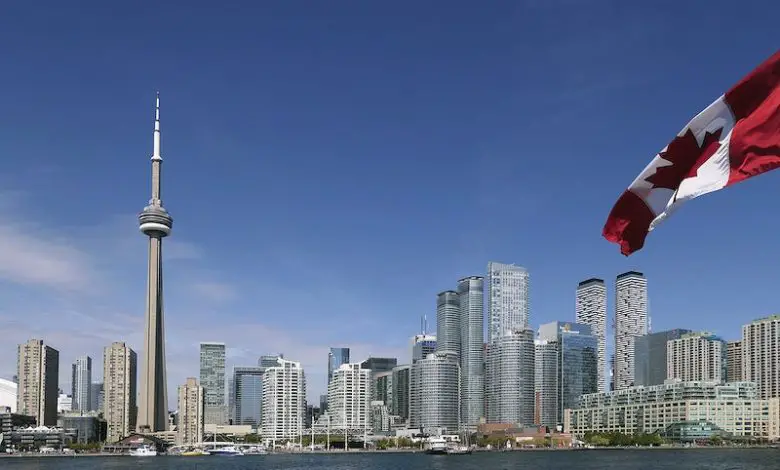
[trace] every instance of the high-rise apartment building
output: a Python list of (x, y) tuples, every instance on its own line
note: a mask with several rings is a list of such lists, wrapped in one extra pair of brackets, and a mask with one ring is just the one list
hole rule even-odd
[(422, 335), (415, 335), (412, 339), (412, 364), (432, 353), (436, 351), (437, 340), (435, 335), (420, 334)]
[(459, 359), (456, 353), (451, 351), (443, 351), (434, 353), (412, 365), (410, 387), (410, 423), (412, 427), (422, 428), (424, 432), (433, 433), (442, 429), (453, 433), (459, 431), (461, 419), (460, 415), (461, 409), (460, 403), (461, 391), (460, 368)]
[(347, 363), (342, 365), (334, 371), (328, 389), (328, 411), (330, 418), (331, 428), (342, 429), (361, 430), (370, 429), (371, 372), (369, 369), (362, 368), (360, 363)]
[(510, 334), (503, 334), (494, 338), (492, 342), (487, 345), (485, 402), (486, 406), (486, 419), (488, 423), (508, 423), (517, 424), (522, 426), (534, 424), (534, 391), (535, 381), (534, 377), (535, 355), (534, 335), (532, 330), (517, 330)]
[(205, 395), (204, 402), (204, 418), (206, 424), (223, 425), (227, 423), (226, 369), (225, 360), (226, 349), (224, 343), (210, 342), (201, 342), (200, 347), (200, 383), (204, 390)]
[(34, 417), (38, 425), (49, 426), (55, 426), (57, 422), (57, 405), (59, 393), (59, 352), (55, 349), (44, 344), (42, 340), (32, 339), (27, 342), (18, 346), (17, 376), (18, 380), (16, 413)]
[(529, 273), (525, 268), (511, 264), (506, 264), (495, 262), (489, 262), (487, 266), (487, 287), (488, 343), (492, 342), (503, 336), (512, 334), (516, 331), (528, 329), (530, 316), (529, 295)]
[(559, 363), (558, 342), (547, 340), (535, 340), (535, 362), (534, 409), (534, 424), (544, 426), (553, 427), (558, 424), (558, 371)]
[(743, 372), (742, 363), (743, 359), (742, 354), (742, 342), (738, 340), (736, 341), (729, 341), (727, 344), (727, 382), (734, 382), (741, 381)]
[(86, 355), (77, 358), (74, 364), (72, 364), (72, 409), (75, 411), (85, 412), (90, 411), (91, 407), (92, 358)]
[(484, 338), (484, 278), (480, 276), (471, 276), (459, 280), (457, 289), (460, 307), (461, 354), (460, 358), (461, 370), (461, 421), (467, 429), (474, 429), (484, 417), (485, 412), (484, 391), (484, 369), (485, 361)]
[(261, 425), (262, 408), (263, 375), (266, 367), (234, 367), (233, 372), (233, 397), (232, 397), (234, 416), (233, 424), (238, 425), (249, 425), (257, 427)]
[(696, 333), (686, 333), (678, 339), (674, 339), (667, 342), (667, 379), (679, 379), (685, 382), (694, 381), (703, 381), (721, 383), (725, 382), (726, 377), (727, 353), (725, 341), (707, 332), (700, 332)]
[(136, 407), (137, 385), (137, 354), (123, 342), (115, 342), (104, 349), (104, 417), (107, 427), (107, 442), (111, 443), (116, 442), (127, 436), (136, 429), (136, 423), (137, 411)]
[(298, 438), (302, 432), (306, 417), (306, 384), (304, 371), (300, 363), (279, 358), (277, 366), (267, 368), (263, 374), (263, 398), (262, 421), (262, 433), (265, 438), (277, 440)]
[(684, 329), (675, 329), (651, 333), (634, 338), (634, 386), (650, 386), (663, 384), (667, 377), (667, 342), (671, 340), (679, 339), (685, 334), (690, 332), (690, 330)]
[(398, 416), (404, 420), (408, 420), (410, 415), (410, 397), (411, 365), (403, 365), (395, 367), (392, 371), (391, 385), (392, 389), (391, 398), (391, 403), (389, 410), (392, 415)]
[(606, 392), (608, 388), (608, 382), (606, 343), (607, 307), (607, 296), (605, 283), (602, 279), (592, 278), (579, 282), (576, 292), (576, 323), (590, 325), (592, 333), (598, 340), (598, 392)]
[(333, 347), (329, 349), (328, 360), (328, 385), (332, 378), (334, 371), (338, 369), (341, 365), (350, 363), (350, 349), (346, 347)]
[(758, 319), (742, 327), (742, 374), (743, 380), (756, 383), (759, 390), (760, 399), (780, 398), (780, 315), (774, 315), (764, 318)]
[(460, 358), (461, 350), (461, 321), (460, 300), (457, 292), (453, 291), (445, 291), (437, 294), (437, 335), (436, 352), (451, 352)]
[(194, 445), (203, 441), (204, 429), (204, 389), (198, 383), (196, 378), (192, 377), (186, 379), (185, 384), (178, 387), (178, 417), (177, 440), (177, 445)]
[(615, 324), (615, 390), (621, 390), (634, 385), (634, 374), (635, 360), (634, 342), (636, 337), (648, 334), (648, 309), (647, 280), (641, 272), (630, 271), (618, 275), (616, 279)]

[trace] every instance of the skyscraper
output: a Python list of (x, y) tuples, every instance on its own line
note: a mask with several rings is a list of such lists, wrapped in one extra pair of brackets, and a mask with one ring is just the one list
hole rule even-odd
[(419, 360), (428, 356), (426, 355), (433, 353), (436, 349), (436, 345), (437, 343), (435, 335), (419, 334), (421, 335), (415, 335), (412, 339), (412, 364)]
[(72, 410), (84, 412), (90, 411), (92, 403), (91, 398), (92, 362), (91, 357), (85, 355), (77, 358), (75, 362), (72, 366)]
[(513, 334), (513, 332), (527, 329), (529, 324), (529, 274), (525, 268), (511, 264), (506, 264), (495, 262), (489, 262), (487, 268), (487, 275), (488, 293), (487, 297), (488, 333), (488, 342), (492, 342), (501, 336)]
[(279, 358), (277, 366), (267, 368), (263, 374), (263, 393), (262, 434), (265, 439), (291, 439), (298, 438), (303, 430), (306, 414), (306, 385), (304, 371), (300, 363)]
[(250, 425), (257, 426), (261, 425), (262, 407), (263, 374), (265, 367), (234, 367), (233, 372), (233, 385), (235, 395), (233, 399), (235, 415), (233, 424), (240, 425)]
[(116, 442), (129, 435), (136, 427), (136, 404), (137, 354), (123, 342), (115, 342), (104, 349), (104, 416), (107, 427), (107, 442)]
[(42, 340), (32, 339), (27, 342), (18, 346), (18, 365), (17, 376), (18, 380), (16, 413), (34, 417), (38, 426), (55, 426), (57, 421), (57, 405), (59, 393), (59, 352), (55, 349), (44, 344)]
[(453, 291), (445, 291), (437, 294), (437, 335), (436, 352), (451, 352), (460, 358), (461, 350), (460, 300), (457, 292)]
[(342, 364), (346, 364), (350, 362), (350, 349), (346, 347), (331, 347), (329, 351), (328, 358), (328, 385), (332, 378), (333, 372), (339, 368)]
[(139, 215), (140, 231), (149, 238), (148, 262), (143, 364), (142, 363), (140, 402), (138, 417), (138, 429), (142, 432), (153, 432), (166, 430), (168, 422), (167, 389), (167, 382), (165, 366), (165, 350), (163, 304), (162, 239), (170, 234), (173, 220), (162, 204), (161, 195), (161, 170), (162, 162), (161, 151), (160, 102), (158, 93), (156, 103), (155, 119), (153, 139), (151, 199), (148, 204)]
[(621, 390), (634, 385), (634, 372), (635, 360), (634, 341), (636, 337), (648, 334), (648, 309), (647, 280), (641, 272), (630, 271), (618, 275), (616, 279), (615, 324), (615, 390)]
[(103, 412), (104, 394), (104, 385), (103, 381), (98, 383), (92, 383), (90, 387), (90, 406), (89, 411), (96, 411)]
[(178, 413), (177, 445), (194, 445), (203, 441), (204, 427), (204, 392), (203, 387), (199, 386), (196, 378), (191, 377), (186, 379), (185, 384), (178, 387)]
[(532, 330), (517, 330), (510, 334), (503, 334), (497, 337), (487, 346), (485, 402), (487, 406), (487, 423), (510, 423), (528, 426), (534, 424), (534, 382), (535, 366), (534, 335)]
[(392, 372), (392, 377), (391, 382), (392, 390), (391, 394), (392, 402), (390, 406), (390, 413), (400, 417), (405, 420), (409, 419), (410, 407), (410, 383), (411, 365), (402, 365), (394, 368)]
[(646, 334), (635, 338), (634, 343), (635, 356), (634, 379), (634, 386), (650, 386), (663, 384), (667, 377), (667, 342), (678, 338), (691, 331), (686, 329), (674, 329), (670, 330)]
[(758, 385), (760, 399), (780, 398), (780, 334), (780, 315), (774, 315), (756, 320), (742, 326), (742, 380), (752, 382)]
[(223, 425), (227, 423), (227, 411), (225, 381), (225, 357), (226, 351), (224, 343), (202, 342), (200, 346), (200, 383), (204, 390), (204, 418), (206, 424)]
[(742, 363), (743, 359), (742, 354), (742, 342), (738, 340), (734, 341), (729, 341), (727, 344), (727, 382), (737, 382), (742, 380)]
[(479, 276), (472, 276), (459, 280), (457, 289), (460, 307), (461, 345), (460, 365), (461, 363), (462, 422), (468, 429), (475, 428), (484, 416), (484, 362), (485, 358), (484, 349), (484, 278)]
[(534, 424), (552, 427), (558, 425), (558, 370), (559, 364), (558, 341), (538, 339), (535, 342), (535, 374), (534, 397)]
[(679, 379), (685, 382), (692, 381), (704, 381), (722, 383), (726, 381), (727, 367), (727, 350), (725, 341), (711, 333), (703, 332), (696, 333), (686, 333), (678, 339), (674, 339), (667, 342), (667, 379)]
[(608, 387), (607, 378), (606, 337), (607, 313), (607, 300), (605, 283), (602, 279), (592, 278), (579, 282), (576, 293), (576, 323), (589, 325), (593, 334), (598, 339), (598, 392), (606, 392)]
[(461, 419), (460, 414), (461, 409), (459, 399), (461, 395), (460, 388), (460, 368), (458, 355), (451, 351), (440, 351), (418, 361), (411, 367), (410, 388), (410, 423), (412, 427), (422, 428), (424, 432), (434, 432), (439, 428), (445, 428), (447, 432), (459, 432)]
[(360, 363), (346, 363), (335, 370), (328, 388), (328, 412), (331, 418), (331, 427), (338, 429), (351, 429), (355, 430), (368, 429), (370, 424), (371, 370), (362, 368)]

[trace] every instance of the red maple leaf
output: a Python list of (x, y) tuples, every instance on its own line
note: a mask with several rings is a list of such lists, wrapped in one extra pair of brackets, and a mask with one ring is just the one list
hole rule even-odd
[(691, 129), (687, 130), (683, 136), (677, 137), (670, 143), (664, 152), (659, 153), (660, 157), (672, 163), (665, 166), (657, 167), (655, 173), (649, 176), (644, 180), (652, 184), (654, 188), (664, 188), (676, 190), (684, 179), (696, 175), (699, 167), (713, 155), (721, 145), (719, 141), (722, 132), (722, 128), (712, 133), (707, 131), (700, 147)]

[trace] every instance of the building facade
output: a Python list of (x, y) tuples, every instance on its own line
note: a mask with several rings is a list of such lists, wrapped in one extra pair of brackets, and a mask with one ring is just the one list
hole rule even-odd
[(104, 407), (104, 385), (102, 381), (98, 383), (92, 383), (90, 387), (90, 411), (102, 412)]
[(607, 302), (606, 286), (602, 279), (592, 278), (579, 282), (576, 292), (576, 323), (590, 325), (593, 335), (598, 339), (598, 380), (599, 392), (605, 392), (608, 388), (607, 357), (606, 348)]
[(461, 348), (460, 300), (457, 292), (453, 291), (445, 291), (437, 294), (437, 335), (436, 352), (451, 352), (460, 358)]
[(17, 401), (17, 394), (18, 386), (15, 382), (0, 378), (0, 413), (16, 413)]
[(204, 391), (203, 387), (199, 385), (196, 378), (192, 377), (186, 379), (186, 383), (178, 387), (178, 417), (177, 440), (177, 445), (194, 445), (202, 442), (204, 433)]
[(634, 385), (634, 370), (635, 364), (634, 338), (648, 334), (648, 311), (647, 280), (641, 272), (630, 271), (618, 275), (616, 279), (615, 324), (615, 375), (614, 380), (615, 390), (621, 390)]
[(210, 342), (202, 342), (200, 346), (200, 383), (204, 390), (205, 396), (204, 401), (205, 415), (204, 419), (206, 424), (222, 425), (227, 424), (227, 408), (226, 383), (225, 376), (226, 372), (225, 357), (226, 351), (224, 343)]
[(410, 399), (411, 365), (402, 365), (394, 368), (392, 372), (391, 387), (392, 387), (391, 402), (389, 409), (391, 414), (399, 417), (403, 420), (408, 420), (410, 415)]
[(57, 405), (59, 393), (59, 352), (38, 339), (32, 339), (27, 342), (18, 346), (17, 379), (17, 413), (34, 417), (38, 426), (55, 426), (57, 422)]
[(420, 334), (422, 335), (415, 335), (412, 339), (412, 363), (414, 363), (421, 359), (436, 351), (437, 340), (435, 335)]
[(534, 335), (532, 330), (520, 330), (510, 334), (503, 334), (487, 345), (485, 403), (486, 401), (486, 422), (491, 423), (510, 423), (522, 425), (532, 425), (534, 421), (535, 355)]
[(635, 386), (647, 386), (663, 384), (667, 377), (667, 342), (671, 340), (678, 339), (691, 331), (686, 329), (675, 329), (651, 333), (634, 338), (634, 356), (635, 360), (634, 371), (634, 382)]
[(484, 399), (485, 381), (484, 369), (485, 363), (484, 334), (484, 278), (480, 276), (471, 276), (459, 280), (457, 289), (460, 307), (461, 345), (461, 416), (462, 424), (469, 429), (476, 429), (485, 415), (485, 403)]
[(461, 416), (461, 408), (460, 403), (461, 391), (460, 364), (456, 352), (446, 351), (434, 353), (412, 365), (410, 387), (410, 423), (412, 427), (421, 428), (426, 432), (434, 432), (441, 429), (445, 429), (449, 432), (458, 432), (460, 428)]
[(296, 439), (301, 435), (306, 417), (306, 384), (304, 371), (299, 362), (278, 358), (278, 366), (266, 368), (263, 374), (262, 434), (264, 438), (275, 440), (285, 440)]
[(677, 381), (661, 385), (633, 387), (612, 392), (584, 395), (575, 409), (567, 410), (563, 431), (582, 437), (587, 433), (621, 433), (630, 435), (659, 432), (674, 424), (691, 421), (708, 421), (737, 437), (767, 437), (770, 419), (769, 412), (769, 401), (757, 398), (757, 385), (747, 382), (728, 383), (720, 385), (709, 382), (683, 382)]
[(684, 382), (697, 381), (710, 381), (718, 383), (722, 383), (726, 381), (727, 350), (725, 341), (707, 332), (700, 332), (696, 333), (686, 333), (678, 339), (674, 339), (667, 342), (667, 379), (678, 379)]
[(544, 340), (538, 339), (535, 343), (535, 359), (534, 414), (534, 424), (542, 426), (555, 427), (558, 423), (558, 389), (559, 345), (557, 341)]
[(103, 363), (104, 377), (104, 416), (107, 426), (107, 442), (114, 443), (126, 437), (136, 429), (137, 363), (137, 354), (123, 342), (115, 342), (104, 349), (104, 359)]
[(743, 371), (742, 364), (743, 359), (742, 354), (742, 342), (737, 340), (738, 341), (729, 341), (727, 344), (727, 382), (734, 382), (743, 380), (742, 371)]
[(77, 358), (74, 364), (72, 364), (72, 409), (83, 412), (89, 412), (91, 408), (92, 360), (92, 358), (86, 355)]
[(742, 374), (743, 380), (754, 382), (758, 385), (760, 399), (780, 398), (780, 315), (774, 315), (769, 317), (758, 319), (742, 327)]
[(334, 372), (328, 388), (328, 413), (330, 417), (331, 428), (339, 429), (358, 430), (362, 431), (370, 429), (371, 371), (362, 367), (360, 363), (343, 364)]
[(328, 356), (328, 385), (332, 378), (333, 372), (338, 369), (341, 365), (350, 363), (350, 349), (345, 347), (336, 347), (334, 348), (330, 348)]
[(256, 427), (261, 425), (262, 408), (263, 376), (265, 369), (264, 367), (234, 367), (233, 372), (233, 405), (234, 419), (233, 424), (238, 425), (250, 425)]
[(528, 328), (530, 319), (529, 290), (529, 273), (525, 268), (511, 264), (507, 264), (495, 262), (489, 262), (487, 266), (487, 290), (488, 342), (492, 343), (502, 336), (511, 335), (516, 331), (521, 331)]

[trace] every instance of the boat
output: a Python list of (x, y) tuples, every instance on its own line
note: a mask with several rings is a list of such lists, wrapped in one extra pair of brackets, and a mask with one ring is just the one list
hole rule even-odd
[(224, 446), (226, 447), (214, 448), (209, 450), (209, 455), (222, 456), (239, 456), (244, 455), (242, 451), (238, 449), (234, 446)]
[(134, 457), (138, 457), (157, 456), (157, 451), (151, 446), (147, 445), (143, 445), (135, 449), (132, 449), (129, 454)]
[(425, 454), (444, 455), (448, 453), (448, 447), (447, 442), (444, 438), (440, 437), (432, 437), (434, 436), (428, 438), (426, 443), (425, 450)]
[(185, 451), (180, 453), (179, 455), (184, 456), (206, 456), (211, 455), (210, 452), (200, 449), (193, 449), (191, 450)]
[(455, 445), (447, 447), (447, 455), (463, 455), (472, 453), (472, 449), (465, 445)]

